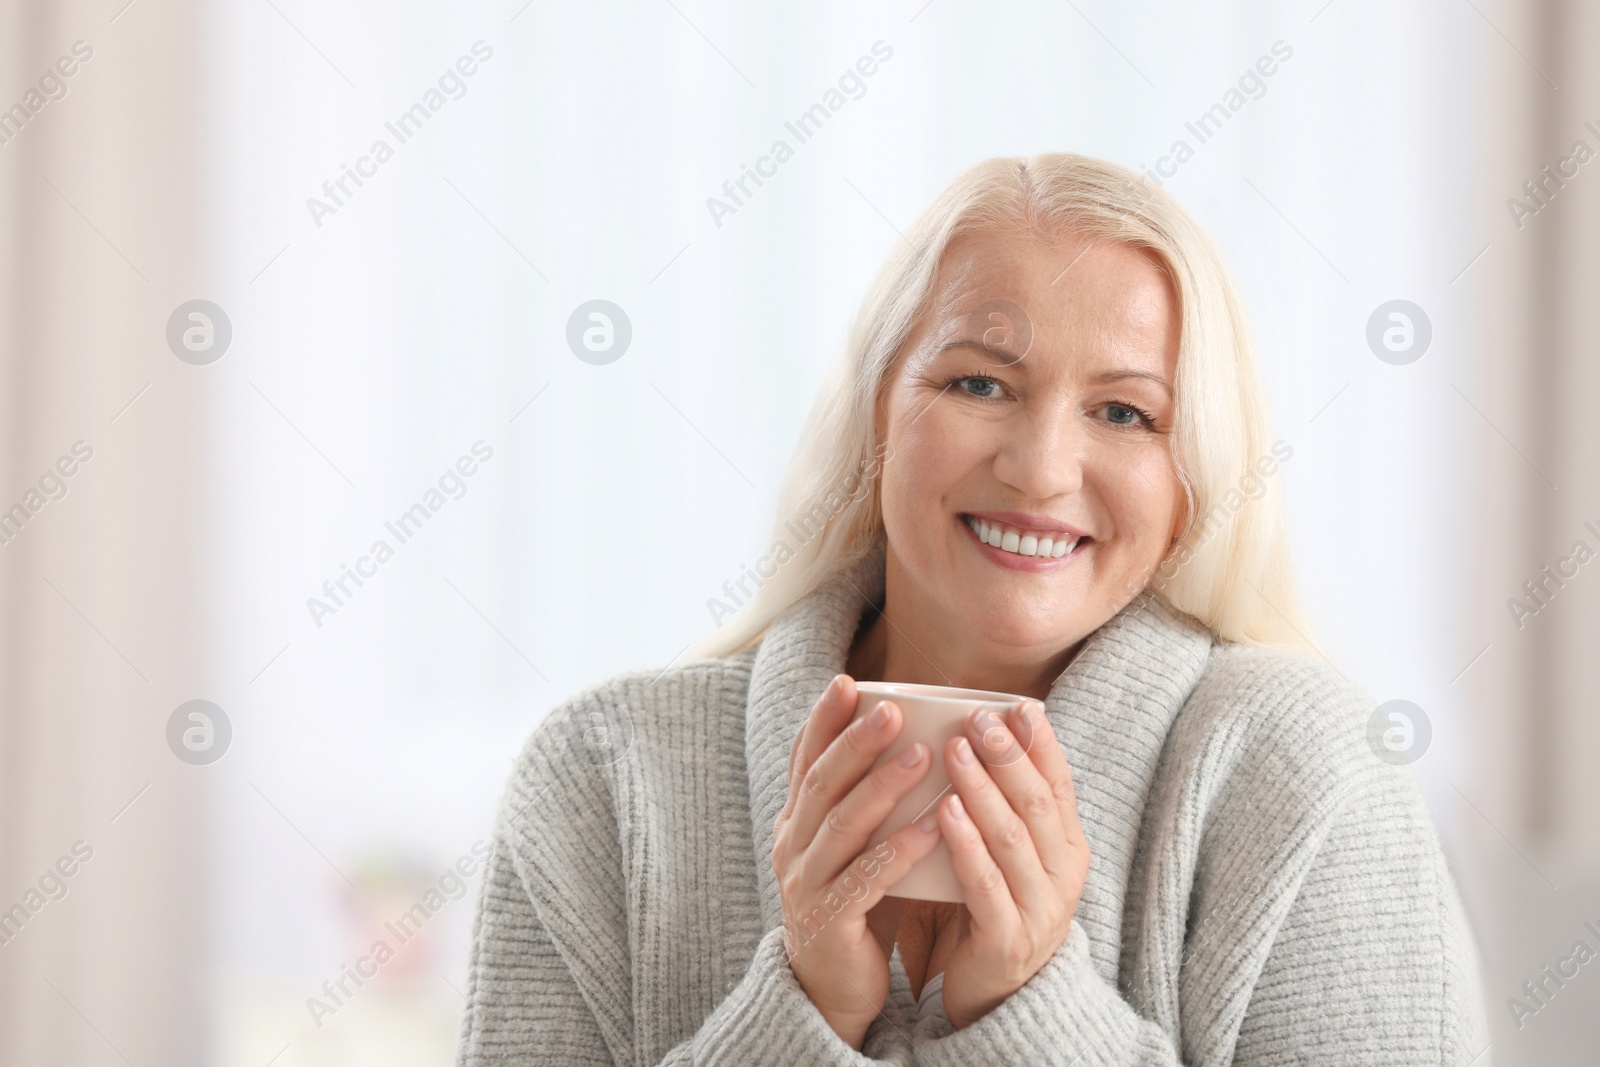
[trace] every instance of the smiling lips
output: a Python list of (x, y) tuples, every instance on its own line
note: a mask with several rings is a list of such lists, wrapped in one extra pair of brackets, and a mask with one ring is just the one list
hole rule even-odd
[(980, 541), (1003, 552), (1023, 557), (1060, 559), (1073, 552), (1081, 542), (1092, 540), (1066, 531), (1056, 530), (1048, 531), (1025, 529), (999, 522), (993, 522), (970, 515), (961, 515), (963, 519)]

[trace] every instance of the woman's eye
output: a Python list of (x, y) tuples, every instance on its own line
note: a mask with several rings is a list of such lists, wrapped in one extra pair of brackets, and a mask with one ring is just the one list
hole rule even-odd
[(970, 395), (980, 399), (997, 399), (1000, 395), (1000, 383), (992, 378), (977, 376), (970, 376), (958, 379), (957, 384)]
[(1125, 405), (1117, 404), (1110, 404), (1105, 409), (1108, 420), (1115, 424), (1122, 425), (1136, 425), (1145, 421), (1142, 413), (1136, 409)]

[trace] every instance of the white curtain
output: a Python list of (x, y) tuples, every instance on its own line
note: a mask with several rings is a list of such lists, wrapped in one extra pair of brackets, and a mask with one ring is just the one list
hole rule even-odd
[[(1600, 886), (1600, 791), (1590, 758), (1600, 740), (1596, 711), (1594, 651), (1600, 627), (1600, 555), (1600, 453), (1592, 409), (1600, 390), (1594, 343), (1600, 319), (1593, 295), (1600, 262), (1593, 236), (1600, 227), (1600, 78), (1595, 61), (1600, 15), (1591, 4), (1553, 0), (1541, 5), (1486, 7), (1500, 35), (1483, 28), (1486, 61), (1501, 77), (1485, 81), (1472, 114), (1480, 149), (1474, 184), (1483, 215), (1478, 242), (1488, 248), (1475, 272), (1473, 318), (1479, 356), (1471, 381), (1457, 379), (1474, 400), (1460, 463), (1469, 503), (1465, 524), (1472, 556), (1461, 619), (1482, 659), (1463, 680), (1478, 757), (1459, 780), (1477, 868), (1481, 925), (1488, 948), (1498, 1047), (1516, 1064), (1583, 1062), (1597, 1038), (1593, 991), (1544, 978), (1582, 942), (1597, 950), (1595, 895)], [(1543, 981), (1543, 995), (1530, 997), (1525, 983)]]
[(218, 920), (202, 843), (216, 827), (212, 770), (177, 760), (165, 741), (168, 718), (181, 703), (217, 694), (211, 665), (226, 639), (207, 605), (208, 568), (222, 553), (208, 526), (221, 488), (213, 482), (214, 378), (172, 356), (164, 335), (174, 308), (228, 284), (211, 270), (202, 243), (207, 211), (206, 79), (193, 58), (208, 37), (200, 6), (184, 2), (117, 6), (71, 2), (0, 5), (0, 291), (0, 620), (0, 1049), (6, 1064), (201, 1063), (207, 1041), (202, 947)]

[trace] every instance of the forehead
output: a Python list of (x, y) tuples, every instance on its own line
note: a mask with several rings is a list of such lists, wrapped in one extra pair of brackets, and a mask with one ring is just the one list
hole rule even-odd
[(1029, 229), (1007, 228), (964, 234), (949, 243), (941, 259), (930, 309), (931, 324), (941, 335), (960, 331), (969, 315), (988, 301), (1003, 300), (1022, 308), (1037, 333), (1092, 330), (1103, 333), (1141, 336), (1163, 348), (1177, 326), (1176, 302), (1168, 275), (1153, 251), (1082, 234), (1045, 235)]

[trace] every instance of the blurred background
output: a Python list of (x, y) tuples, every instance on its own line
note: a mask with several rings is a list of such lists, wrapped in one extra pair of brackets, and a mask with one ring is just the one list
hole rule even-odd
[[(1600, 609), (1599, 371), (1600, 10), (1579, 0), (1338, 0), (1120, 4), (912, 0), (760, 10), (700, 0), (642, 0), (573, 9), (545, 1), (320, 5), (302, 0), (2, 0), (0, 31), (0, 1064), (411, 1065), (451, 1060), (482, 844), (518, 747), (552, 705), (619, 670), (668, 666), (715, 623), (707, 603), (765, 549), (780, 478), (816, 389), (870, 280), (905, 228), (956, 174), (987, 156), (1074, 150), (1147, 171), (1187, 204), (1226, 250), (1253, 314), (1277, 425), (1298, 565), (1325, 655), (1386, 706), (1387, 757), (1409, 763), (1422, 786), (1481, 943), (1495, 1064), (1592, 1064), (1600, 1037), (1600, 962), (1535, 999), (1523, 988), (1583, 943), (1600, 951), (1600, 731), (1594, 712)], [(820, 103), (827, 116), (799, 137), (789, 125)]]

